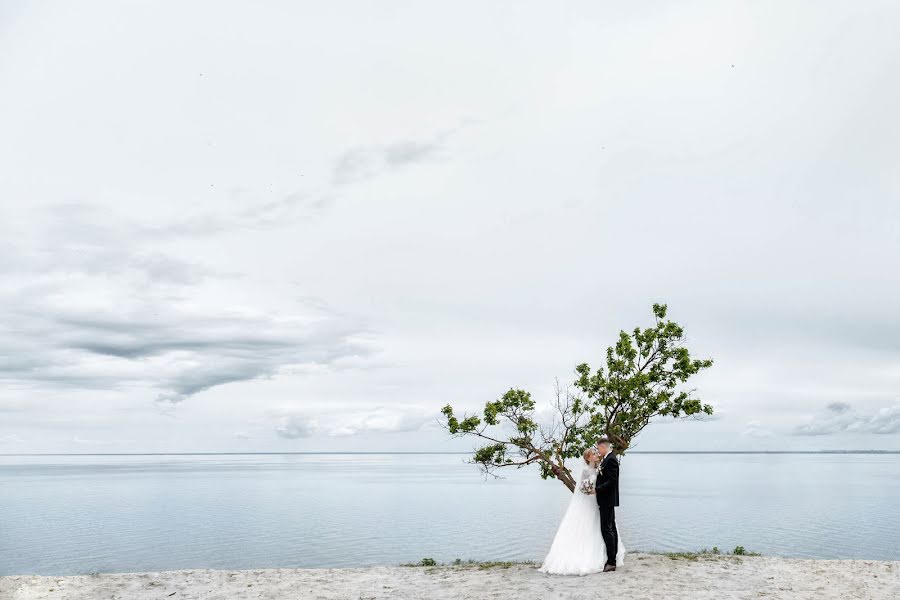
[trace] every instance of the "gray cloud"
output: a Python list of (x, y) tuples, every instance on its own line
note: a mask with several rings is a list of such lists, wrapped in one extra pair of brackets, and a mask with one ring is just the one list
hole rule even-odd
[[(193, 395), (221, 385), (276, 375), (284, 367), (310, 365), (336, 365), (343, 359), (372, 355), (373, 347), (362, 340), (367, 334), (361, 323), (300, 301), (293, 312), (273, 312), (224, 302), (204, 290), (208, 279), (232, 278), (213, 269), (169, 255), (158, 248), (149, 249), (137, 230), (129, 229), (106, 212), (82, 205), (64, 205), (47, 225), (46, 241), (39, 245), (12, 247), (5, 257), (13, 281), (0, 296), (0, 380), (27, 387), (53, 386), (86, 389), (113, 389), (136, 385), (158, 390), (157, 401), (174, 405)], [(277, 220), (285, 206), (260, 206), (255, 217), (259, 223)]]
[[(149, 280), (158, 281), (166, 281), (177, 284), (189, 285), (199, 283), (208, 277), (224, 277), (228, 275), (189, 261), (176, 259), (157, 252), (151, 252), (130, 257), (125, 267), (142, 272)], [(104, 267), (97, 265), (98, 269), (109, 269), (109, 265), (115, 263), (109, 260)]]
[(828, 404), (826, 408), (830, 411), (834, 413), (841, 414), (849, 411), (851, 408), (850, 404), (845, 402), (835, 402)]
[(806, 423), (797, 426), (793, 431), (794, 435), (807, 436), (817, 436), (844, 433), (892, 434), (900, 433), (900, 404), (882, 408), (871, 414), (857, 412), (846, 402), (837, 402), (828, 405), (827, 410)]
[[(199, 210), (187, 216), (180, 211), (167, 217), (137, 220), (129, 216), (123, 216), (106, 206), (87, 202), (50, 203), (37, 212), (45, 221), (45, 245), (38, 250), (35, 264), (39, 266), (52, 260), (52, 264), (62, 266), (58, 250), (62, 247), (75, 247), (91, 252), (86, 258), (73, 253), (68, 258), (86, 266), (91, 266), (108, 271), (113, 250), (138, 243), (155, 243), (181, 238), (199, 238), (243, 230), (256, 230), (287, 226), (297, 222), (310, 221), (324, 213), (337, 199), (332, 192), (317, 193), (291, 192), (275, 200), (248, 203), (243, 197), (246, 193), (234, 191), (232, 204), (238, 207), (221, 210), (209, 211)], [(171, 261), (171, 265), (182, 261), (145, 250), (144, 255), (128, 257), (134, 262), (152, 267), (154, 261)], [(0, 262), (0, 267), (17, 265)]]
[(275, 431), (278, 436), (288, 439), (295, 439), (311, 437), (315, 431), (315, 425), (304, 418), (297, 416), (290, 416), (281, 418), (281, 422), (276, 425)]
[(334, 165), (332, 179), (333, 184), (340, 186), (352, 183), (360, 182), (375, 176), (377, 153), (371, 150), (362, 148), (355, 148), (347, 151), (337, 158)]
[(133, 234), (149, 240), (211, 236), (241, 230), (256, 230), (287, 226), (293, 223), (312, 220), (323, 214), (336, 201), (336, 196), (330, 192), (316, 193), (292, 192), (276, 200), (253, 204), (243, 209), (231, 211), (201, 212), (187, 217), (172, 219), (157, 224), (133, 223), (129, 225)]
[(442, 146), (441, 140), (430, 140), (428, 141), (401, 141), (386, 146), (383, 150), (384, 163), (390, 167), (400, 167), (432, 159), (438, 154)]
[[(160, 248), (160, 241), (166, 237), (152, 232), (164, 230), (170, 233), (180, 227), (176, 222), (170, 230), (163, 225), (151, 226), (132, 222), (96, 205), (70, 203), (47, 206), (36, 212), (36, 218), (29, 235), (22, 238), (19, 243), (8, 242), (1, 246), (0, 268), (8, 275), (17, 275), (27, 279), (32, 288), (47, 282), (45, 278), (71, 277), (76, 275), (118, 279), (126, 278), (134, 284), (157, 284), (196, 285), (208, 279), (222, 279), (235, 278), (237, 274), (221, 271), (195, 261), (165, 253)], [(13, 229), (8, 229), (4, 232), (12, 241), (24, 233)]]
[(361, 182), (371, 179), (384, 172), (405, 167), (435, 159), (440, 153), (449, 134), (441, 134), (432, 139), (399, 141), (380, 146), (354, 148), (346, 151), (336, 159), (332, 172), (332, 183), (337, 186)]
[(33, 298), (27, 305), (3, 306), (3, 319), (18, 325), (1, 330), (0, 355), (16, 355), (16, 360), (4, 360), (0, 366), (0, 378), (10, 381), (82, 387), (110, 388), (129, 383), (143, 383), (160, 389), (159, 401), (174, 403), (215, 386), (273, 375), (283, 367), (293, 365), (331, 365), (345, 358), (370, 355), (374, 350), (359, 339), (365, 333), (357, 324), (339, 322), (326, 318), (318, 320), (251, 313), (243, 314), (224, 311), (198, 312), (175, 302), (160, 306), (123, 297), (119, 309), (99, 308), (71, 309)]
[(331, 206), (335, 200), (335, 196), (329, 193), (317, 194), (309, 194), (294, 192), (281, 199), (252, 207), (240, 213), (237, 217), (256, 227), (283, 225), (287, 221), (299, 218), (307, 220), (317, 217)]

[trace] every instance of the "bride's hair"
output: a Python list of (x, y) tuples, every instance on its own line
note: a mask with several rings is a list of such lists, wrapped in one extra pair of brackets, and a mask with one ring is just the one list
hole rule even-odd
[(595, 449), (593, 447), (589, 447), (584, 450), (583, 455), (583, 459), (586, 464), (590, 464), (590, 459), (589, 457), (593, 455), (595, 453)]

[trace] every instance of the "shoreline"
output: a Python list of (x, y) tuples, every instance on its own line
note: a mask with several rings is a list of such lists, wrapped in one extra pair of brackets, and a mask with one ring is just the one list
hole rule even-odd
[(891, 599), (900, 596), (900, 561), (803, 559), (723, 555), (702, 555), (683, 559), (665, 554), (627, 554), (625, 566), (613, 573), (578, 576), (557, 576), (540, 573), (537, 564), (436, 566), (432, 567), (397, 566), (319, 569), (258, 569), (234, 571), (199, 569), (173, 571), (57, 576), (18, 575), (0, 577), (0, 598), (12, 600), (64, 599), (69, 600), (191, 598), (253, 598), (368, 599), (514, 599), (597, 599), (598, 595), (627, 598), (664, 598), (674, 600), (701, 598), (814, 598), (821, 600), (844, 598)]

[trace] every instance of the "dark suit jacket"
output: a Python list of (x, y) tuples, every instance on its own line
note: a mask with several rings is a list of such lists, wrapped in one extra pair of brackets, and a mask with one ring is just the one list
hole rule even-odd
[(619, 490), (618, 486), (619, 472), (619, 462), (612, 451), (601, 463), (595, 486), (596, 499), (599, 507), (604, 508), (619, 506)]

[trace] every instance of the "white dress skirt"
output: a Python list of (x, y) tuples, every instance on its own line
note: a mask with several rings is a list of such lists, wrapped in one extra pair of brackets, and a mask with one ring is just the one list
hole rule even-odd
[[(600, 515), (595, 496), (583, 493), (577, 486), (561, 521), (549, 551), (539, 571), (551, 574), (570, 575), (584, 575), (602, 571), (607, 560), (606, 549), (601, 532)], [(583, 471), (579, 482), (587, 479), (596, 481), (597, 470), (587, 466)], [(624, 565), (625, 552), (620, 536), (616, 556), (616, 566)]]

